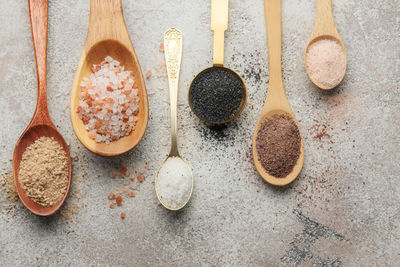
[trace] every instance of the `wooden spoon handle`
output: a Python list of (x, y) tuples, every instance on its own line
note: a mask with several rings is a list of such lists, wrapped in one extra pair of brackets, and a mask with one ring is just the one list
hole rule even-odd
[(50, 119), (47, 107), (46, 73), (47, 67), (47, 24), (48, 4), (48, 0), (28, 0), (32, 35), (34, 50), (36, 66), (37, 77), (38, 87), (38, 95), (35, 116), (37, 123), (41, 122), (41, 123), (45, 122)]
[(89, 28), (87, 37), (85, 47), (90, 47), (100, 40), (104, 40), (109, 39), (121, 41), (125, 44), (131, 43), (126, 26), (123, 15), (122, 10), (122, 5), (121, 0), (90, 0), (90, 11)]
[(211, 28), (214, 32), (214, 41), (213, 64), (215, 66), (223, 66), (224, 60), (224, 34), (228, 27), (228, 16), (229, 0), (211, 0)]
[(267, 36), (268, 47), (269, 69), (269, 91), (273, 88), (283, 87), (282, 82), (281, 57), (281, 0), (265, 0), (264, 2), (266, 22)]
[(334, 20), (332, 10), (332, 0), (317, 0), (316, 3), (316, 9), (317, 7), (316, 16), (316, 20), (315, 27), (313, 33), (316, 35), (320, 35), (325, 34), (332, 35), (336, 37), (338, 34)]

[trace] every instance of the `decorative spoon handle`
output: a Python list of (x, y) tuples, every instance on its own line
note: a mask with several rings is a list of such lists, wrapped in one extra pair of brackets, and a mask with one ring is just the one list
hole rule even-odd
[(164, 37), (165, 58), (166, 62), (168, 78), (169, 82), (170, 104), (171, 116), (171, 147), (170, 156), (178, 156), (177, 139), (177, 107), (178, 87), (179, 75), (182, 53), (182, 34), (178, 29), (172, 28), (165, 32)]
[(219, 66), (223, 66), (224, 60), (224, 34), (228, 27), (228, 16), (229, 0), (211, 0), (211, 28), (214, 32), (214, 44), (213, 61), (213, 65)]
[(38, 95), (36, 109), (35, 114), (33, 119), (37, 124), (49, 121), (49, 115), (47, 107), (46, 73), (47, 67), (47, 24), (48, 4), (48, 0), (28, 0), (32, 35), (34, 50), (36, 66), (37, 77), (38, 87)]

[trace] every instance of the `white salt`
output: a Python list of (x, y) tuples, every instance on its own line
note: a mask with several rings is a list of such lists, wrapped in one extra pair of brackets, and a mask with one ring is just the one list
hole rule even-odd
[(181, 208), (186, 204), (190, 197), (192, 189), (192, 176), (191, 171), (187, 164), (183, 160), (178, 157), (171, 157), (164, 163), (159, 171), (157, 181), (157, 189), (160, 200), (164, 205), (168, 207), (173, 209), (177, 209)]
[(341, 45), (336, 41), (328, 39), (321, 39), (311, 44), (306, 53), (306, 65), (308, 73), (312, 81), (317, 84), (327, 88), (332, 88), (338, 85), (341, 81), (345, 73), (346, 68), (346, 64), (345, 53)]

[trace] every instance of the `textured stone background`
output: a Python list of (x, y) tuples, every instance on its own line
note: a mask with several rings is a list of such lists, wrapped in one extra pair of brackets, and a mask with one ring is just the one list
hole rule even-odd
[[(234, 123), (218, 131), (207, 128), (191, 112), (186, 100), (189, 82), (201, 70), (211, 65), (212, 51), (212, 33), (209, 28), (210, 5), (208, 0), (148, 0), (144, 1), (122, 0), (126, 23), (143, 71), (152, 70), (153, 76), (147, 80), (150, 108), (150, 119), (145, 137), (137, 148), (124, 156), (111, 159), (96, 156), (84, 149), (73, 133), (69, 119), (69, 93), (88, 27), (89, 0), (52, 0), (49, 4), (48, 49), (48, 96), (50, 113), (56, 125), (70, 145), (72, 157), (78, 156), (73, 168), (74, 182), (70, 196), (60, 212), (49, 218), (36, 217), (19, 204), (7, 213), (4, 208), (11, 203), (0, 194), (0, 266), (110, 265), (174, 265), (353, 266), (394, 266), (400, 262), (400, 187), (398, 179), (400, 171), (400, 92), (399, 88), (400, 64), (400, 0), (334, 1), (334, 14), (338, 29), (347, 48), (348, 60), (347, 74), (339, 88), (327, 93), (317, 89), (307, 78), (303, 62), (303, 50), (314, 25), (315, 1), (308, 0), (283, 1), (283, 66), (284, 84), (289, 101), (299, 121), (306, 151), (303, 171), (296, 181), (284, 188), (277, 188), (264, 183), (254, 169), (250, 153), (253, 130), (267, 92), (268, 73), (263, 0), (231, 0), (229, 27), (226, 37), (225, 62), (245, 79), (248, 91), (248, 104), (243, 113)], [(36, 102), (36, 78), (27, 2), (0, 0), (0, 161), (2, 173), (11, 170), (13, 146), (31, 119)], [(176, 213), (165, 210), (158, 202), (154, 192), (154, 175), (169, 149), (169, 106), (167, 82), (159, 64), (165, 59), (158, 49), (164, 31), (174, 25), (184, 33), (184, 47), (179, 100), (179, 141), (181, 154), (191, 164), (195, 177), (195, 189), (190, 203), (183, 211)], [(146, 180), (136, 187), (137, 197), (124, 200), (122, 208), (110, 210), (107, 194), (120, 189), (128, 179), (111, 179), (109, 173), (124, 164), (131, 170), (142, 171), (145, 161), (151, 165), (145, 174)], [(120, 220), (119, 212), (126, 211), (126, 220)]]

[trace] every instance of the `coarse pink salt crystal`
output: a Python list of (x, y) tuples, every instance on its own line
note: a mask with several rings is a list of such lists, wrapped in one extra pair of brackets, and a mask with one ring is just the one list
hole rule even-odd
[(149, 79), (150, 78), (152, 74), (151, 70), (148, 70), (146, 73), (146, 78)]
[(130, 134), (134, 130), (137, 123), (139, 110), (138, 106), (139, 100), (137, 86), (134, 79), (133, 73), (124, 69), (119, 62), (108, 56), (99, 64), (95, 64), (91, 67), (93, 72), (88, 79), (86, 76), (81, 83), (81, 91), (79, 105), (77, 108), (77, 113), (85, 125), (89, 137), (97, 142), (103, 142), (108, 144)]
[(337, 41), (329, 39), (321, 39), (312, 43), (309, 47), (306, 52), (306, 64), (307, 72), (313, 82), (320, 86), (327, 88), (332, 88), (338, 85), (341, 81), (345, 73), (346, 67), (346, 62), (345, 53), (341, 45)]

